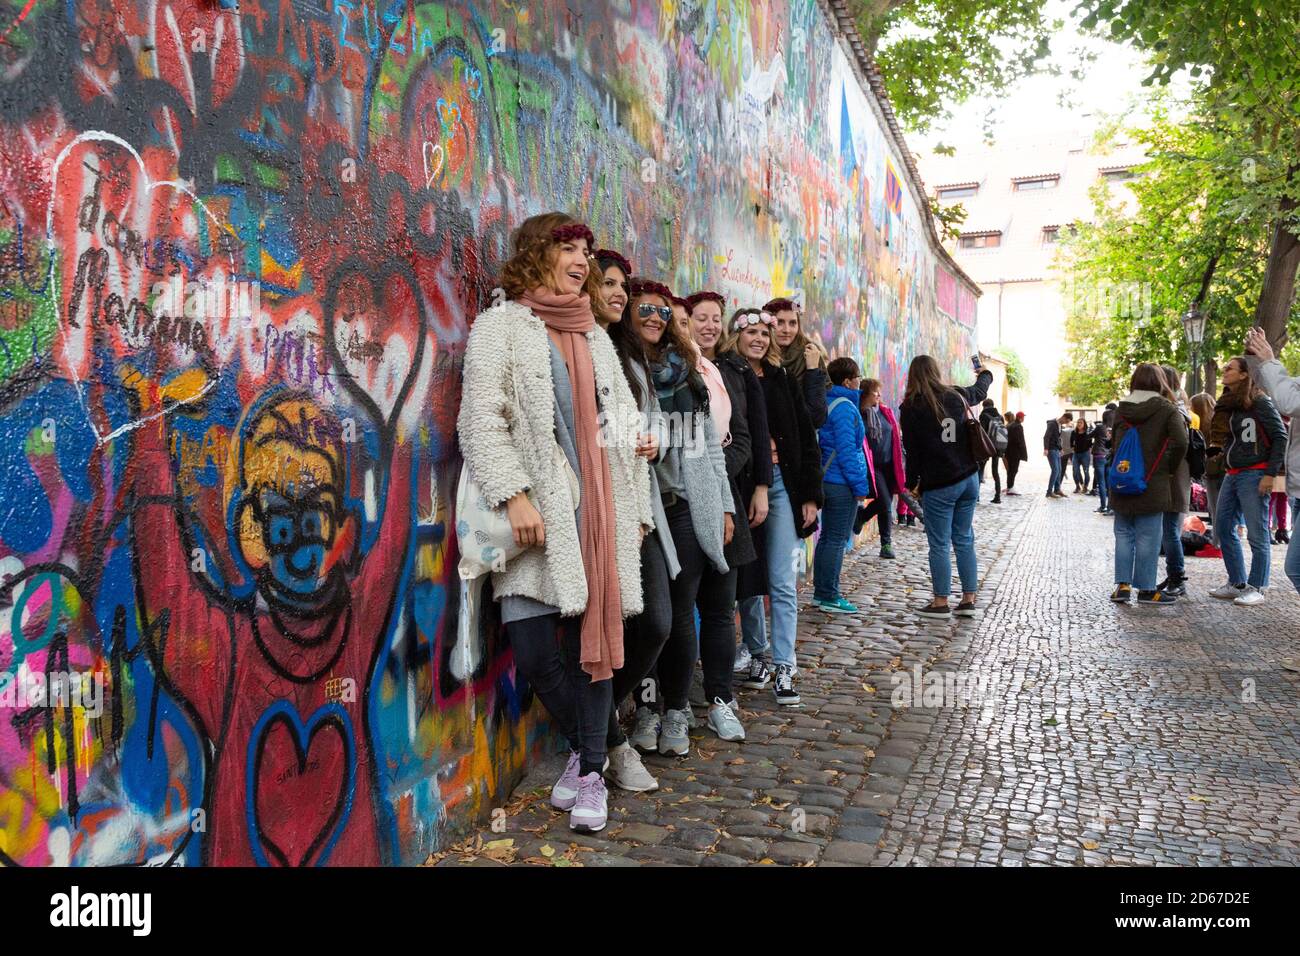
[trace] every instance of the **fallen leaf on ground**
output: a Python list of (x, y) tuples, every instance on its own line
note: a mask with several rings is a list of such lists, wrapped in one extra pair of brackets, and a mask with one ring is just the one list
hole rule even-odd
[(555, 855), (555, 848), (548, 844), (543, 844), (539, 850), (543, 857), (550, 858)]
[(1081, 842), (1083, 848), (1090, 851), (1098, 849), (1099, 845), (1096, 841), (1085, 840)]
[(1054, 717), (1042, 721), (1044, 726), (1057, 726), (1060, 722)]

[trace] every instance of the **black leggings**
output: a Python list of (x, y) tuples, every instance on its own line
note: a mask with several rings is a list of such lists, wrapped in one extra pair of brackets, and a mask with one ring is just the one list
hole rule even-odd
[(515, 658), (516, 667), (533, 688), (573, 750), (581, 754), (581, 774), (602, 773), (606, 755), (606, 732), (612, 697), (612, 680), (592, 681), (581, 665), (581, 617), (562, 619), (558, 613), (508, 623), (506, 630)]
[(693, 530), (688, 504), (683, 500), (665, 509), (666, 515), (681, 567), (679, 574), (670, 584), (672, 619), (670, 634), (659, 657), (657, 668), (663, 705), (666, 709), (687, 710), (690, 683), (698, 653), (695, 625), (695, 607), (708, 558), (704, 555)]
[(733, 698), (732, 686), (736, 649), (736, 601), (737, 569), (733, 568), (722, 575), (707, 561), (696, 601), (700, 616), (699, 651), (703, 669), (703, 681), (706, 700), (711, 705), (716, 698), (728, 704)]
[(1014, 486), (1015, 479), (1020, 465), (1020, 459), (1006, 458), (1005, 463), (1007, 478), (1006, 486), (1007, 490), (1011, 490)]
[(612, 697), (606, 742), (610, 750), (627, 741), (617, 718), (618, 705), (631, 693), (636, 693), (638, 705), (645, 703), (639, 692), (639, 686), (652, 671), (668, 638), (672, 622), (670, 584), (667, 567), (657, 532), (651, 531), (643, 540), (641, 550), (641, 569), (644, 600), (644, 611), (625, 622), (624, 652), (624, 666), (615, 672), (612, 682)]

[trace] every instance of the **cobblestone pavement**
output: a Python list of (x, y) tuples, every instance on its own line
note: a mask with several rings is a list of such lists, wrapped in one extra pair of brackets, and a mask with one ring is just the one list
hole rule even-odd
[(843, 591), (862, 608), (859, 617), (833, 617), (809, 609), (801, 592), (798, 683), (802, 707), (779, 709), (770, 690), (739, 692), (747, 741), (722, 743), (699, 723), (688, 758), (645, 758), (661, 789), (641, 796), (611, 789), (609, 827), (596, 836), (576, 836), (545, 798), (563, 766), (558, 758), (535, 767), (488, 825), (466, 842), (430, 859), (435, 865), (809, 865), (1300, 864), (1300, 676), (1280, 670), (1277, 661), (1300, 650), (1300, 601), (1281, 571), (1282, 547), (1273, 548), (1273, 584), (1265, 605), (1242, 609), (1205, 593), (1225, 579), (1221, 560), (1188, 559), (1192, 596), (1173, 608), (1118, 607), (1107, 600), (1112, 583), (1110, 520), (1092, 513), (1097, 499), (1046, 500), (1032, 485), (1000, 507), (982, 503), (975, 519), (983, 580), (981, 617), (950, 623), (921, 621), (910, 611), (929, 596), (924, 531), (901, 528), (894, 537), (898, 561), (881, 561), (869, 544), (845, 565)]

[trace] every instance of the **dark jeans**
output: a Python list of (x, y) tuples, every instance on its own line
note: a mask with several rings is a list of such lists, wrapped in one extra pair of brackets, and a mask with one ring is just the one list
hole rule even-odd
[(624, 637), (624, 666), (614, 673), (609, 723), (606, 741), (610, 750), (627, 741), (617, 717), (618, 704), (631, 693), (636, 693), (638, 706), (657, 700), (657, 695), (644, 699), (640, 693), (640, 686), (653, 669), (668, 638), (672, 620), (668, 571), (657, 532), (652, 530), (643, 540), (641, 548), (641, 576), (645, 603), (643, 612), (625, 621)]
[(606, 754), (606, 732), (612, 697), (612, 680), (592, 682), (580, 663), (581, 648), (580, 635), (582, 618), (561, 618), (558, 613), (516, 621), (506, 625), (506, 630), (515, 658), (516, 667), (533, 688), (573, 750), (581, 753), (581, 773), (602, 772)]
[(1048, 449), (1047, 456), (1049, 461), (1050, 471), (1049, 485), (1047, 491), (1048, 495), (1060, 491), (1064, 470), (1060, 451), (1056, 450)]
[(865, 508), (855, 509), (856, 513), (853, 530), (860, 531), (872, 517), (877, 517), (880, 540), (882, 547), (892, 544), (892, 526), (894, 518), (893, 497), (889, 489), (885, 474), (880, 468), (875, 468), (874, 481), (876, 495)]
[(1019, 459), (1005, 459), (1006, 475), (1006, 488), (1009, 492), (1014, 486), (1015, 480), (1020, 464)]
[(1093, 464), (1094, 486), (1098, 492), (1100, 509), (1105, 510), (1109, 508), (1109, 489), (1106, 459), (1093, 456)]
[(1179, 513), (1164, 513), (1162, 533), (1167, 575), (1171, 580), (1185, 578), (1185, 557), (1181, 541), (1182, 521), (1183, 515)]
[(703, 669), (703, 681), (706, 700), (711, 704), (717, 698), (728, 704), (733, 698), (733, 675), (737, 645), (736, 636), (736, 601), (737, 569), (733, 568), (723, 575), (707, 559), (696, 600), (700, 619), (699, 638), (699, 654)]
[[(841, 596), (839, 588), (843, 559), (857, 507), (855, 497), (850, 486), (837, 483), (827, 483), (823, 486), (824, 502), (821, 514), (821, 532), (814, 550), (814, 600), (829, 603), (835, 603)], [(885, 505), (880, 511), (883, 543), (883, 529), (890, 519), (893, 509)]]
[(991, 464), (993, 477), (995, 484), (995, 497), (1001, 497), (1001, 482), (999, 470), (999, 465), (1000, 457), (996, 455), (984, 463), (980, 468), (980, 482), (983, 483), (985, 472), (985, 465)]
[(665, 508), (670, 533), (676, 549), (681, 569), (678, 575), (670, 584), (672, 622), (668, 639), (660, 653), (657, 668), (663, 705), (666, 709), (687, 710), (690, 682), (699, 652), (695, 624), (695, 610), (701, 582), (709, 561), (700, 547), (694, 532), (688, 505), (684, 500)]
[(1089, 485), (1090, 477), (1089, 472), (1091, 457), (1087, 452), (1075, 452), (1071, 455), (1073, 467), (1073, 478), (1075, 483), (1085, 488)]

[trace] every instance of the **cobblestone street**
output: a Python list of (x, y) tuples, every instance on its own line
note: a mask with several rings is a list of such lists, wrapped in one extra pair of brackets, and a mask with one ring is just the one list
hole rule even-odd
[[(1300, 676), (1280, 670), (1278, 660), (1296, 654), (1300, 601), (1280, 569), (1284, 548), (1276, 546), (1268, 603), (1252, 609), (1214, 600), (1205, 592), (1225, 580), (1221, 560), (1189, 559), (1190, 597), (1173, 608), (1118, 607), (1107, 600), (1112, 583), (1110, 520), (1094, 514), (1095, 497), (1046, 500), (1038, 482), (1000, 506), (990, 505), (988, 484), (975, 521), (983, 582), (980, 617), (951, 623), (923, 622), (911, 610), (929, 595), (924, 529), (901, 529), (894, 535), (898, 561), (881, 561), (869, 543), (846, 562), (843, 591), (861, 610), (860, 617), (832, 617), (809, 609), (810, 593), (801, 592), (798, 686), (803, 706), (778, 709), (770, 689), (738, 693), (748, 740), (722, 743), (699, 722), (687, 759), (645, 758), (662, 787), (650, 795), (610, 790), (609, 827), (595, 836), (577, 836), (545, 799), (563, 764), (557, 759), (538, 766), (516, 789), (496, 824), (430, 861), (440, 865), (752, 865), (1300, 864)], [(942, 702), (922, 695), (894, 702), (931, 674), (952, 674)]]

